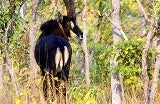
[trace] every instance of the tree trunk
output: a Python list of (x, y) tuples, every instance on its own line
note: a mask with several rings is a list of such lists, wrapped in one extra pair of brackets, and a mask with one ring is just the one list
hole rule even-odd
[(160, 53), (159, 55), (160, 51), (160, 48), (159, 37), (155, 36), (153, 39), (153, 43), (152, 41), (153, 44), (153, 48), (154, 46), (156, 50), (158, 54), (157, 54), (155, 58), (154, 71), (152, 80), (152, 84), (150, 89), (149, 104), (153, 104), (154, 102), (157, 89), (158, 85), (159, 74), (160, 66)]
[(142, 52), (142, 69), (141, 78), (143, 85), (142, 83), (143, 93), (143, 98), (144, 96), (143, 100), (145, 104), (146, 104), (150, 103), (148, 102), (149, 98), (149, 90), (150, 92), (149, 85), (149, 78), (147, 70), (147, 59), (148, 51), (150, 47), (151, 41), (152, 36), (155, 30), (154, 27), (154, 20), (152, 20), (149, 30), (148, 30), (146, 42), (145, 46)]
[[(143, 84), (142, 86), (143, 90), (143, 98), (144, 96), (143, 100), (145, 103), (146, 104), (147, 104), (148, 100), (148, 96), (149, 92), (148, 93), (149, 89), (148, 91), (149, 83), (149, 79), (147, 69), (147, 57), (148, 49), (150, 44), (150, 40), (148, 40), (147, 44), (146, 42), (146, 47), (147, 48), (143, 49), (142, 56), (142, 70), (141, 77)], [(148, 39), (150, 38), (149, 36)]]
[(90, 85), (91, 81), (90, 79), (89, 64), (89, 57), (88, 53), (87, 44), (86, 29), (87, 28), (86, 25), (86, 7), (87, 3), (86, 5), (86, 0), (84, 0), (83, 16), (83, 40), (81, 45), (84, 56), (84, 60), (85, 64), (84, 63), (85, 67), (85, 72), (86, 84), (89, 85)]
[[(111, 67), (111, 82), (112, 98), (112, 104), (121, 104), (122, 102), (121, 98), (122, 99), (121, 95), (122, 91), (121, 84), (123, 82), (120, 82), (120, 78), (119, 73), (118, 71), (115, 71), (115, 69), (118, 65), (118, 62), (116, 61), (118, 56), (119, 56), (119, 52), (117, 49), (117, 53), (115, 57), (114, 56), (114, 61), (112, 61), (110, 65)], [(118, 0), (112, 0), (112, 6), (113, 12), (111, 14), (111, 19), (114, 25), (113, 26), (113, 30), (112, 28), (113, 34), (113, 41), (115, 45), (117, 42), (122, 40), (121, 37), (122, 37), (120, 29), (117, 27), (120, 27), (120, 19), (119, 15), (120, 7), (120, 1)]]
[(160, 55), (159, 53), (156, 57), (155, 67), (153, 77), (151, 88), (149, 99), (148, 103), (149, 101), (149, 104), (153, 104), (154, 102), (157, 89), (158, 85), (158, 81), (160, 66)]
[(111, 14), (111, 19), (114, 23), (115, 27), (114, 25), (112, 31), (113, 29), (113, 41), (115, 45), (118, 41), (122, 40), (121, 37), (122, 37), (121, 34), (120, 30), (117, 28), (120, 27), (120, 19), (119, 15), (120, 7), (120, 1), (118, 0), (112, 0), (112, 6), (113, 12)]
[[(112, 104), (121, 104), (122, 103), (121, 98), (121, 87), (120, 82), (119, 75), (120, 74), (116, 73), (110, 73), (114, 75), (111, 76), (111, 83), (112, 97)], [(114, 67), (110, 68), (112, 69), (112, 72), (114, 71)], [(117, 66), (115, 65), (114, 64), (113, 62), (111, 66), (114, 65), (112, 66)]]
[[(4, 64), (3, 60), (0, 59), (0, 102), (3, 103), (5, 102), (3, 102), (5, 97), (4, 95), (5, 93), (4, 80), (4, 68), (3, 70), (4, 66), (3, 64)], [(1, 57), (0, 56), (0, 58), (1, 58)]]
[(12, 83), (15, 89), (16, 95), (17, 96), (19, 96), (20, 91), (20, 87), (18, 81), (17, 80), (17, 76), (14, 71), (13, 68), (12, 63), (9, 56), (9, 52), (8, 41), (8, 36), (9, 28), (11, 28), (11, 25), (15, 18), (15, 14), (10, 21), (9, 21), (7, 26), (5, 30), (4, 39), (4, 43), (3, 41), (4, 47), (5, 61), (5, 66), (7, 70), (8, 68), (9, 74), (10, 74)]
[(73, 17), (71, 16), (76, 17), (75, 8), (74, 4), (74, 0), (63, 0), (65, 4), (67, 11), (67, 16), (70, 16)]
[(40, 1), (41, 0), (33, 0), (32, 3), (32, 19), (30, 24), (29, 39), (29, 46), (30, 44), (29, 51), (29, 62), (30, 60), (29, 65), (31, 70), (32, 69), (36, 74), (37, 71), (36, 66), (36, 62), (34, 56), (34, 51), (35, 45), (34, 40), (34, 36), (36, 32), (36, 26), (35, 28), (36, 22), (36, 15), (37, 11)]

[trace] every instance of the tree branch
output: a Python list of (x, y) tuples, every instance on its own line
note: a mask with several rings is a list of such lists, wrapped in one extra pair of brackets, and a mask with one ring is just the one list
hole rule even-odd
[(128, 39), (125, 34), (121, 27), (116, 25), (110, 18), (108, 14), (106, 12), (105, 15), (113, 26), (117, 28), (121, 33), (124, 39), (127, 40), (128, 40)]
[(136, 0), (137, 3), (141, 13), (142, 18), (143, 17), (147, 20), (148, 20), (148, 16), (147, 16), (143, 7), (140, 1), (138, 0)]
[(141, 16), (141, 20), (142, 24), (141, 22), (142, 26), (142, 36), (146, 35), (146, 24), (148, 23), (146, 23), (148, 20), (148, 18), (142, 5), (140, 1), (138, 0), (136, 0), (136, 1), (138, 5), (139, 12)]

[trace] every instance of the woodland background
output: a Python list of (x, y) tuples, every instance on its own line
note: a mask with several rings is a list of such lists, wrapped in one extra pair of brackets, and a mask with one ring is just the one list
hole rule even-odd
[[(160, 87), (159, 80), (160, 58), (160, 0), (86, 0), (74, 0), (76, 9), (76, 12), (81, 12), (77, 17), (78, 23), (80, 27), (84, 32), (86, 37), (86, 44), (85, 49), (88, 50), (84, 53), (78, 39), (73, 35), (70, 41), (73, 51), (71, 68), (67, 92), (68, 98), (68, 103), (73, 104), (127, 104), (160, 104)], [(48, 20), (56, 18), (57, 13), (60, 12), (66, 14), (65, 6), (62, 0), (7, 0), (0, 0), (0, 104), (30, 104), (35, 103), (36, 104), (44, 103), (41, 101), (42, 95), (42, 80), (38, 66), (34, 62), (34, 57), (32, 53), (34, 45), (40, 34), (39, 28), (42, 23)], [(119, 92), (117, 96), (119, 96), (120, 100), (113, 98), (114, 93), (112, 84), (116, 86)], [(116, 15), (117, 15), (116, 20), (118, 20), (119, 24), (114, 23), (115, 18), (113, 14), (116, 10), (113, 5), (120, 6), (119, 10)], [(116, 39), (113, 31), (116, 27), (118, 29), (120, 36)], [(85, 74), (88, 67), (89, 73)], [(86, 64), (86, 56), (88, 62)], [(112, 80), (116, 79), (116, 83)], [(121, 86), (119, 89), (117, 85)], [(118, 102), (114, 103), (114, 100)], [(50, 103), (54, 104), (54, 102)]]

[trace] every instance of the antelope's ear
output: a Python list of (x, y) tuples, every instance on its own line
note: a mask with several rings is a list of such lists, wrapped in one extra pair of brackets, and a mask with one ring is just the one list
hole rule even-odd
[(57, 21), (61, 22), (62, 24), (63, 19), (63, 15), (59, 12), (58, 11), (57, 17)]

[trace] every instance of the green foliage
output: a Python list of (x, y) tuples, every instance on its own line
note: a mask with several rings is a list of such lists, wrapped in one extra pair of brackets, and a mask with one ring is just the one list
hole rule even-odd
[[(141, 72), (142, 56), (142, 52), (144, 45), (144, 41), (140, 38), (134, 38), (128, 41), (119, 42), (116, 46), (116, 49), (114, 50), (120, 50), (119, 55), (117, 60), (119, 65), (117, 66), (120, 68), (118, 68), (124, 78), (124, 81), (125, 85), (128, 85), (140, 87), (140, 77), (139, 77)], [(150, 71), (154, 68), (152, 66), (154, 60), (155, 54), (156, 53), (155, 49), (151, 48), (150, 48), (148, 52), (147, 59), (148, 73), (151, 78), (152, 72)]]
[(160, 5), (160, 0), (157, 0), (155, 5), (154, 6), (155, 16), (156, 20), (160, 21), (160, 7), (159, 9)]
[(92, 88), (86, 89), (82, 87), (83, 88), (79, 87), (74, 87), (70, 90), (69, 94), (69, 96), (70, 94), (69, 99), (72, 99), (72, 103), (77, 104), (95, 104), (96, 102), (95, 98), (96, 98), (97, 93), (95, 88)]
[[(109, 75), (110, 71), (110, 61), (113, 60), (113, 55), (114, 57), (117, 53), (117, 50), (119, 50), (119, 55), (117, 59), (118, 63), (117, 71), (120, 71), (124, 79), (124, 82), (126, 86), (130, 85), (134, 85), (135, 86), (140, 87), (140, 81), (139, 77), (141, 72), (142, 56), (142, 52), (144, 44), (144, 41), (140, 38), (134, 38), (127, 41), (122, 41), (118, 43), (117, 44), (114, 49), (111, 45), (109, 45), (105, 47), (102, 45), (97, 43), (95, 46), (96, 50), (94, 57), (96, 63), (96, 67), (91, 70), (91, 74), (93, 78), (92, 78), (95, 82), (99, 83), (101, 82), (105, 83), (109, 83), (109, 78), (107, 78), (111, 75)], [(148, 53), (147, 61), (149, 70), (151, 69), (155, 53), (155, 50), (151, 48)]]
[(15, 3), (10, 1), (9, 5), (7, 2), (5, 6), (1, 5), (0, 6), (0, 11), (1, 9), (0, 14), (0, 32), (2, 32), (4, 36), (4, 32), (5, 34), (7, 27), (8, 29), (8, 33), (7, 35), (9, 39), (13, 34), (14, 32), (14, 30), (21, 20), (20, 20), (21, 18), (18, 13), (18, 8), (19, 10), (20, 5), (19, 3)]
[(160, 7), (159, 9), (160, 5), (160, 0), (157, 0), (156, 3), (153, 8), (154, 8), (155, 15), (154, 13), (155, 16), (157, 28), (156, 34), (157, 34), (159, 38), (160, 36), (160, 27), (159, 29), (160, 25)]
[(91, 76), (94, 82), (97, 83), (110, 83), (109, 79), (110, 69), (110, 61), (112, 54), (113, 47), (110, 45), (104, 46), (100, 43), (96, 43), (95, 46), (95, 53), (93, 57), (95, 60), (95, 68), (94, 66), (91, 70)]
[(124, 81), (124, 83), (126, 86), (129, 85), (132, 87), (132, 85), (135, 87), (140, 87), (140, 81), (139, 77), (141, 70), (141, 66), (142, 58), (141, 60), (143, 46), (143, 42), (144, 44), (143, 40), (135, 38), (132, 39), (128, 41), (119, 42), (116, 46), (116, 49), (114, 50), (119, 50), (119, 55), (117, 59), (119, 65), (117, 66), (120, 68), (118, 68), (120, 72), (123, 77)]
[(20, 69), (25, 68), (23, 67), (28, 67), (28, 58), (29, 48), (29, 44), (28, 44), (29, 42), (28, 37), (26, 33), (25, 27), (23, 27), (23, 23), (19, 23), (19, 27), (18, 25), (14, 32), (13, 36), (10, 38), (10, 42), (9, 46), (11, 59), (14, 63), (15, 67), (15, 69), (19, 70)]
[(121, 10), (122, 15), (126, 14), (134, 16), (137, 16), (138, 14), (138, 10), (137, 3), (133, 0), (122, 0), (120, 3), (122, 9)]
[(138, 66), (136, 65), (140, 66), (141, 64), (141, 58), (143, 46), (143, 42), (142, 39), (139, 38), (139, 39), (134, 38), (128, 41), (125, 41), (118, 43), (115, 50), (120, 50), (118, 59), (117, 59), (120, 65), (129, 66), (136, 66), (134, 65)]
[(1, 30), (0, 31), (2, 32), (3, 31), (4, 32), (5, 27), (6, 29), (7, 24), (10, 19), (10, 14), (11, 16), (10, 10), (8, 8), (4, 8), (1, 4), (0, 7), (0, 11), (1, 9), (0, 14), (0, 29), (3, 29)]
[[(19, 17), (17, 10), (16, 12), (16, 8), (18, 9), (20, 5), (18, 4), (20, 3), (15, 3), (15, 4), (11, 4), (13, 5), (15, 5), (15, 10), (9, 3), (8, 6), (4, 6), (0, 5), (0, 10), (1, 8), (0, 15), (0, 29), (3, 29), (1, 30), (0, 30), (2, 34), (0, 34), (0, 41), (2, 38), (2, 41), (0, 43), (0, 47), (3, 51), (4, 47), (4, 39), (6, 38), (5, 35), (7, 35), (8, 39), (8, 49), (10, 53), (9, 54), (14, 64), (14, 68), (17, 69), (22, 69), (23, 67), (27, 67), (28, 62), (27, 64), (26, 60), (27, 62), (28, 48), (28, 38), (26, 32), (24, 25), (25, 24), (20, 16)], [(7, 34), (5, 34), (7, 29), (8, 27), (8, 31)], [(4, 51), (0, 52), (3, 53), (3, 52)]]

